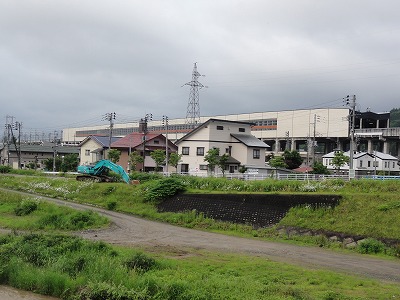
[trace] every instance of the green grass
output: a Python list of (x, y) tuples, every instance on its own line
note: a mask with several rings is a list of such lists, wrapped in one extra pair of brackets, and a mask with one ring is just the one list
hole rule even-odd
[[(261, 181), (251, 181), (229, 180), (222, 178), (177, 177), (189, 192), (210, 193), (245, 193), (300, 194), (336, 194), (342, 196), (342, 200), (335, 208), (325, 209), (312, 209), (307, 206), (292, 208), (278, 226), (291, 226), (318, 230), (335, 231), (352, 235), (362, 235), (377, 239), (395, 239), (400, 240), (400, 201), (398, 197), (400, 190), (399, 181), (357, 180), (347, 182), (340, 180), (334, 180), (315, 182), (265, 180)], [(217, 221), (205, 217), (195, 211), (178, 213), (158, 212), (154, 201), (149, 201), (147, 196), (158, 193), (155, 187), (160, 187), (159, 180), (149, 180), (137, 186), (120, 183), (95, 183), (79, 182), (73, 179), (24, 176), (0, 176), (0, 186), (65, 199), (82, 203), (88, 203), (109, 209), (131, 213), (147, 218), (167, 222), (181, 226), (241, 236), (274, 239), (289, 239), (277, 235), (275, 228), (268, 228), (254, 229), (250, 226)], [(337, 248), (336, 244), (321, 241), (322, 237), (290, 237), (290, 239), (303, 242)], [(170, 192), (164, 187), (164, 192)]]
[(0, 227), (18, 230), (30, 230), (65, 231), (78, 230), (92, 228), (106, 227), (109, 223), (108, 219), (91, 211), (78, 211), (68, 207), (58, 206), (34, 197), (29, 197), (13, 193), (0, 190)]
[(388, 238), (400, 240), (400, 201), (397, 194), (385, 193), (378, 193), (363, 193), (345, 194), (339, 205), (335, 208), (319, 209), (315, 209), (305, 206), (293, 208), (279, 224), (284, 225), (293, 226), (318, 230), (335, 231), (355, 235), (364, 235), (376, 238)]
[(66, 299), (223, 299), (391, 299), (400, 297), (400, 289), (398, 285), (374, 281), (322, 270), (308, 270), (282, 263), (273, 262), (262, 258), (202, 251), (187, 252), (166, 247), (150, 253), (144, 249), (130, 249), (111, 246), (102, 242), (92, 242), (73, 237), (54, 235), (43, 235), (29, 234), (0, 236), (0, 282), (19, 288)]

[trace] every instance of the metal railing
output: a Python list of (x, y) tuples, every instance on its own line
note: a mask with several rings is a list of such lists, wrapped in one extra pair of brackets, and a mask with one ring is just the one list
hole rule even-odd
[[(205, 172), (197, 173), (193, 173), (181, 172), (180, 175), (203, 177), (225, 178), (230, 180), (234, 179), (243, 180), (263, 180), (267, 179), (286, 180), (313, 181), (318, 181), (340, 179), (346, 181), (350, 180), (348, 174), (343, 174), (339, 175), (333, 174), (334, 175), (314, 174), (302, 173), (280, 174), (257, 174), (235, 173), (217, 173), (209, 174)], [(388, 180), (400, 180), (400, 176), (392, 176), (370, 175), (363, 175), (361, 176), (356, 176), (355, 180), (356, 179)], [(169, 173), (164, 173), (165, 176), (169, 176)], [(170, 174), (176, 174), (175, 172)]]

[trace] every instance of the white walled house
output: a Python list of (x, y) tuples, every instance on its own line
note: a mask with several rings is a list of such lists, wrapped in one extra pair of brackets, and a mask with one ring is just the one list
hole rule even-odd
[[(93, 164), (102, 159), (107, 159), (106, 153), (109, 147), (110, 138), (107, 136), (101, 136), (91, 135), (86, 138), (79, 144), (80, 152), (80, 165), (89, 165)], [(121, 138), (117, 137), (111, 137), (111, 144), (117, 141)]]
[[(247, 168), (261, 168), (265, 167), (265, 151), (269, 146), (252, 135), (251, 134), (251, 127), (252, 123), (245, 122), (214, 119), (210, 119), (177, 141), (178, 151), (182, 156), (178, 169), (181, 172), (192, 174), (207, 173), (208, 165), (204, 158), (210, 148), (219, 148), (220, 155), (228, 154), (230, 157), (227, 163), (226, 173), (238, 173), (241, 165)], [(221, 172), (217, 166), (215, 172)]]
[[(396, 157), (380, 152), (375, 151), (372, 153), (362, 152), (358, 152), (353, 155), (353, 165), (357, 175), (372, 175), (376, 174), (395, 175), (400, 175), (400, 168), (399, 161)], [(323, 156), (323, 165), (327, 167), (331, 172), (335, 172), (336, 170), (335, 166), (332, 165), (332, 159), (334, 158), (335, 152), (333, 151)], [(349, 169), (349, 165), (345, 164), (344, 166), (340, 167), (340, 171), (343, 172), (348, 173)], [(349, 157), (350, 153), (348, 152), (344, 152), (344, 155)]]

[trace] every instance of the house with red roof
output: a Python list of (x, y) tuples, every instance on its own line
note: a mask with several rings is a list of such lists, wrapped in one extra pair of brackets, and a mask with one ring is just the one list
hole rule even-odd
[(158, 133), (153, 133), (149, 132), (145, 134), (137, 132), (133, 132), (118, 140), (111, 144), (111, 148), (121, 151), (120, 159), (117, 163), (122, 166), (125, 170), (129, 171), (133, 169), (129, 164), (129, 154), (135, 151), (141, 156), (144, 157), (144, 164), (139, 164), (135, 167), (136, 171), (142, 171), (144, 167), (144, 171), (154, 171), (156, 165), (155, 161), (151, 158), (150, 154), (155, 150), (159, 149), (166, 150), (168, 144), (168, 153), (177, 152), (177, 146), (169, 140), (162, 134)]

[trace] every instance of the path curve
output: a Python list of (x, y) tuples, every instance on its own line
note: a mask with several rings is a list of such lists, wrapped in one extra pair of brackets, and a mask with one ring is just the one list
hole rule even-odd
[[(146, 220), (136, 216), (107, 210), (101, 208), (40, 196), (44, 200), (81, 210), (90, 209), (108, 217), (112, 222), (111, 228), (85, 231), (75, 233), (84, 238), (94, 240), (100, 240), (108, 243), (131, 246), (139, 246), (172, 247), (184, 250), (192, 248), (223, 251), (233, 253), (239, 253), (263, 257), (276, 261), (299, 265), (309, 268), (325, 269), (387, 281), (400, 283), (400, 261), (381, 259), (358, 254), (339, 253), (316, 247), (307, 247), (275, 242), (263, 241), (252, 239), (236, 237), (184, 228), (171, 225), (164, 223)], [(27, 193), (17, 192), (27, 195), (33, 195)], [(15, 191), (3, 189), (11, 192)]]

